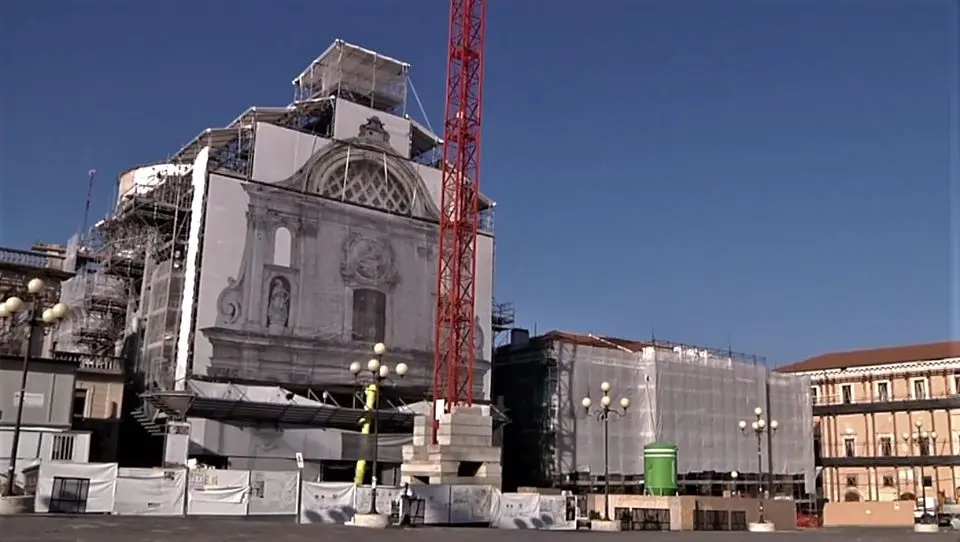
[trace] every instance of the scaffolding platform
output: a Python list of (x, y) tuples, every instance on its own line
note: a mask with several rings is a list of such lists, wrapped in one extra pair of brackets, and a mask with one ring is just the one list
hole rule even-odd
[(338, 39), (330, 46), (293, 80), (296, 99), (301, 100), (337, 96), (384, 111), (393, 111), (405, 105), (409, 64), (365, 48)]

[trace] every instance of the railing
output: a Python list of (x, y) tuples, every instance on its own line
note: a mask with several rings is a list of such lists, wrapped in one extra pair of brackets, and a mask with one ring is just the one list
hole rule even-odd
[(55, 359), (73, 362), (78, 364), (78, 371), (102, 372), (106, 373), (119, 374), (123, 372), (124, 364), (124, 359), (118, 357), (97, 355), (81, 353), (57, 352), (53, 354)]
[(841, 394), (827, 395), (823, 395), (812, 397), (812, 402), (813, 406), (823, 406), (847, 404), (858, 404), (881, 403), (903, 401), (929, 400), (960, 397), (960, 393), (946, 392), (941, 392), (934, 394), (928, 393), (921, 395), (916, 395), (908, 393), (903, 393), (897, 394), (889, 393), (882, 397), (875, 394), (871, 397), (853, 396), (845, 397)]
[[(909, 465), (910, 458), (919, 457), (945, 457), (957, 455), (960, 449), (954, 450), (950, 442), (945, 438), (938, 435), (938, 439), (930, 443), (919, 446), (914, 442), (908, 444), (903, 442), (902, 437), (895, 437), (888, 435), (875, 437), (876, 442), (862, 443), (863, 435), (855, 435), (849, 436), (841, 433), (838, 438), (839, 442), (828, 445), (821, 444), (821, 457), (825, 459), (830, 458), (868, 458), (897, 457), (903, 459), (905, 466)], [(852, 439), (861, 439), (860, 443)], [(847, 442), (843, 442), (844, 438), (849, 439)]]
[(30, 251), (0, 247), (0, 263), (19, 266), (38, 268), (46, 268), (61, 269), (64, 258), (62, 256)]

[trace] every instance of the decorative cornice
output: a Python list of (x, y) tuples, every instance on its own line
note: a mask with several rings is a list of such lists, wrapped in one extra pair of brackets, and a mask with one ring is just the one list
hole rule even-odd
[(946, 359), (890, 364), (831, 369), (792, 373), (799, 376), (808, 376), (812, 382), (849, 378), (864, 377), (902, 376), (924, 372), (960, 372), (960, 358), (944, 358)]

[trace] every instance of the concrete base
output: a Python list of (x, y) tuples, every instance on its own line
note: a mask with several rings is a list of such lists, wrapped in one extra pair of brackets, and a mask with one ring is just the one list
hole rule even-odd
[(492, 445), (493, 419), (482, 407), (463, 407), (442, 416), (438, 426), (437, 444), (430, 443), (432, 426), (429, 416), (419, 416), (415, 417), (412, 444), (403, 446), (403, 462), (401, 466), (401, 482), (412, 484), (424, 483), (435, 484), (489, 485), (498, 488), (502, 486), (501, 449)]
[(11, 515), (29, 513), (33, 511), (35, 497), (32, 495), (18, 496), (0, 496), (0, 516), (5, 515)]
[(775, 527), (774, 523), (770, 522), (765, 522), (761, 523), (748, 523), (748, 532), (775, 532)]
[(384, 514), (356, 513), (353, 520), (347, 524), (351, 526), (369, 528), (384, 529), (389, 526), (389, 516)]
[(621, 526), (620, 522), (611, 520), (610, 521), (598, 520), (590, 520), (590, 530), (600, 532), (618, 532), (621, 530)]
[(941, 528), (936, 524), (930, 524), (918, 523), (914, 525), (914, 532), (919, 533), (939, 533)]

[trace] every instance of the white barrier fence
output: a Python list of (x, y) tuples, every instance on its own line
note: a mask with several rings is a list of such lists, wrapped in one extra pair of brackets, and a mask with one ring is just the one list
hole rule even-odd
[[(35, 512), (105, 513), (121, 515), (183, 516), (288, 516), (302, 523), (345, 523), (351, 520), (356, 512), (369, 510), (372, 492), (369, 487), (358, 487), (351, 483), (302, 482), (298, 472), (196, 469), (150, 469), (118, 468), (116, 464), (84, 464), (61, 462), (44, 462), (35, 473)], [(490, 486), (453, 485), (411, 485), (413, 496), (424, 503), (424, 524), (484, 524), (503, 529), (541, 529), (572, 530), (577, 526), (574, 519), (567, 519), (567, 497), (560, 496), (503, 493)], [(392, 504), (398, 500), (401, 488), (380, 486), (377, 491), (377, 510), (388, 514)]]

